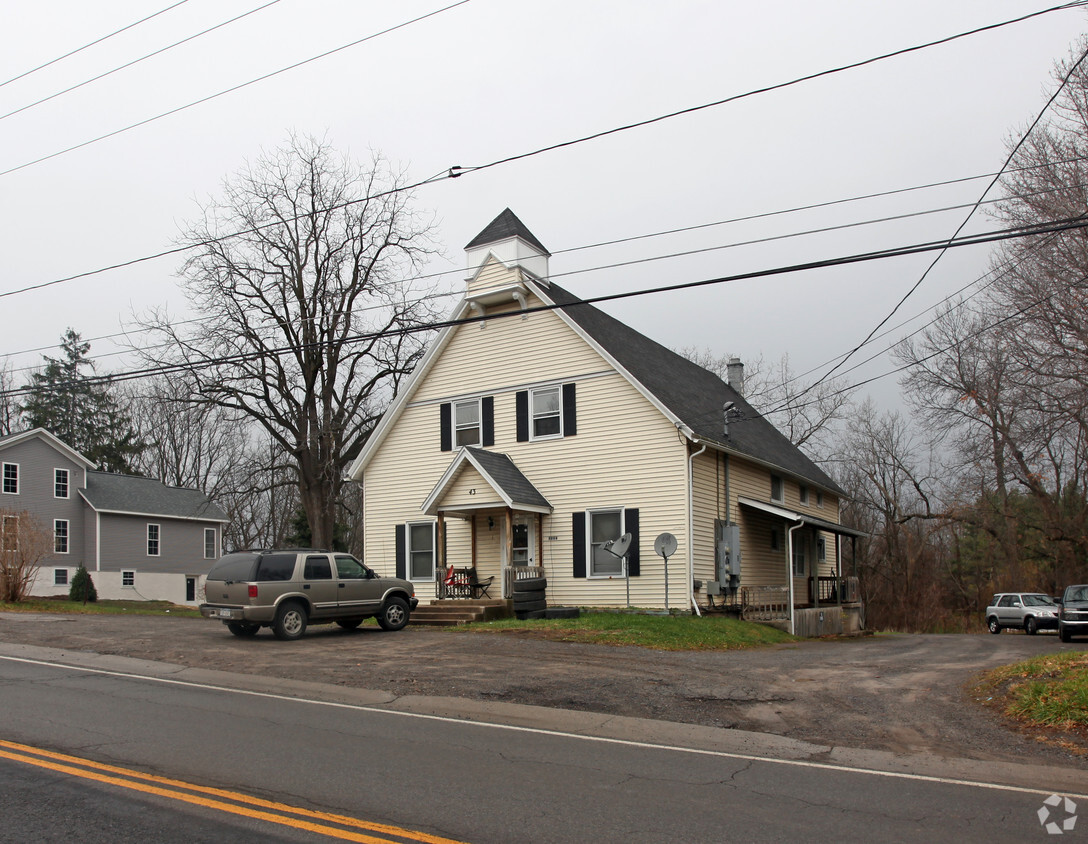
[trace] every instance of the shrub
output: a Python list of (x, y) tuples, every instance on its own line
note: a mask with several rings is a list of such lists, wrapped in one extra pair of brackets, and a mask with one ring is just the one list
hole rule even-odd
[(98, 598), (96, 589), (91, 576), (83, 564), (81, 563), (74, 576), (70, 585), (69, 596), (69, 600), (75, 602), (97, 602)]

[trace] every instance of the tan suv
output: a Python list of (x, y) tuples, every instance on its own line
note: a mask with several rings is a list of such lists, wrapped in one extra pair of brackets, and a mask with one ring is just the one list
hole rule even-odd
[(398, 578), (382, 577), (348, 554), (313, 549), (244, 551), (226, 555), (212, 566), (205, 583), (206, 603), (199, 605), (203, 617), (222, 621), (235, 636), (254, 636), (263, 627), (271, 627), (277, 639), (290, 640), (301, 638), (308, 623), (336, 623), (347, 630), (358, 627), (365, 618), (375, 617), (383, 630), (402, 630), (418, 603), (411, 582)]

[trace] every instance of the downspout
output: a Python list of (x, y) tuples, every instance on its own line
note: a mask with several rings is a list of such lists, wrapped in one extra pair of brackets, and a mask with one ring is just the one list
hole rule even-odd
[(804, 522), (799, 522), (788, 529), (787, 544), (787, 571), (789, 591), (789, 613), (790, 634), (795, 636), (794, 582), (792, 570), (792, 558), (793, 532), (804, 525)]
[[(694, 592), (694, 520), (693, 471), (694, 459), (708, 449), (704, 442), (699, 451), (689, 454), (689, 460), (687, 465), (688, 485), (688, 578), (689, 598), (697, 616), (701, 616)], [(693, 444), (699, 441), (693, 440)]]

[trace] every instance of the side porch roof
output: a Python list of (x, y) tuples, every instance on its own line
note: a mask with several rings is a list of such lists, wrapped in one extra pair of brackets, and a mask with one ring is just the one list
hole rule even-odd
[(868, 536), (865, 532), (844, 526), (840, 524), (781, 506), (742, 496), (737, 499), (739, 504), (789, 521), (800, 522), (826, 532), (855, 537)]

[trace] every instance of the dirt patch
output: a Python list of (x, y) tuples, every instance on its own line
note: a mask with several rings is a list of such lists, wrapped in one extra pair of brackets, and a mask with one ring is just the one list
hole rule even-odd
[(278, 642), (266, 630), (250, 640), (232, 637), (221, 624), (200, 619), (0, 613), (0, 641), (142, 658), (196, 667), (381, 690), (397, 694), (437, 695), (501, 701), (766, 732), (822, 744), (944, 756), (1088, 767), (1074, 736), (1057, 736), (1069, 746), (1039, 740), (1055, 731), (1023, 732), (974, 701), (966, 690), (980, 671), (1050, 652), (1086, 648), (1083, 644), (1063, 645), (1052, 635), (879, 636), (844, 640), (821, 640), (738, 651), (667, 652), (554, 641), (534, 635), (474, 634), (410, 627), (396, 634), (368, 627), (346, 632), (335, 626), (312, 627), (299, 642)]

